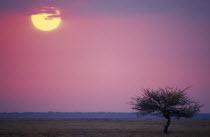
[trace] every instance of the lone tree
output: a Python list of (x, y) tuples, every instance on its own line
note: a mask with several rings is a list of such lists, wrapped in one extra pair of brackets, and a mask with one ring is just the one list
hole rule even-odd
[(167, 119), (167, 123), (164, 127), (164, 133), (166, 133), (167, 135), (169, 124), (170, 126), (171, 118), (174, 117), (179, 119), (180, 117), (191, 118), (195, 113), (199, 112), (201, 107), (203, 106), (199, 104), (200, 103), (187, 96), (187, 95), (185, 91), (190, 88), (180, 89), (176, 87), (167, 87), (165, 88), (160, 88), (156, 90), (150, 89), (142, 89), (143, 94), (141, 95), (143, 96), (139, 96), (132, 98), (131, 104), (133, 109), (140, 115), (144, 115), (151, 114), (155, 115), (162, 116)]

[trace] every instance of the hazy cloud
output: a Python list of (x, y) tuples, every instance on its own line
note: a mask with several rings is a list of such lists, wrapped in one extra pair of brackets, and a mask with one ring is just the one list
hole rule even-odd
[(208, 0), (152, 0), (17, 0), (1, 0), (0, 3), (0, 8), (1, 12), (5, 12), (12, 11), (19, 12), (26, 11), (30, 13), (31, 9), (35, 9), (38, 7), (48, 6), (52, 6), (60, 8), (65, 12), (63, 13), (70, 13), (78, 15), (123, 15), (128, 14), (151, 13), (179, 13), (183, 15), (197, 16), (204, 15), (209, 15), (210, 9), (210, 1)]

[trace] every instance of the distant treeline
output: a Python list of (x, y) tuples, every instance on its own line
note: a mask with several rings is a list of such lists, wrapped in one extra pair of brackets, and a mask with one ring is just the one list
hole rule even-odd
[[(111, 119), (133, 119), (138, 118), (136, 114), (134, 113), (126, 113), (108, 112), (24, 112), (20, 113), (18, 112), (15, 112), (11, 113), (0, 113), (0, 118), (81, 118), (104, 119), (108, 118)], [(210, 114), (206, 113), (199, 113), (192, 118), (195, 119), (210, 119)], [(142, 118), (146, 119), (151, 118), (161, 118), (156, 116), (150, 115), (148, 115), (144, 117), (139, 117)]]

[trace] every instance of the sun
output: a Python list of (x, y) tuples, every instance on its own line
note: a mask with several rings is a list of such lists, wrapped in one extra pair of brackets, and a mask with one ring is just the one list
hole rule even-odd
[(45, 8), (40, 10), (40, 13), (32, 15), (31, 16), (31, 20), (34, 26), (38, 29), (42, 31), (51, 31), (57, 28), (58, 28), (61, 23), (60, 11), (59, 10), (54, 8), (55, 7), (45, 7)]

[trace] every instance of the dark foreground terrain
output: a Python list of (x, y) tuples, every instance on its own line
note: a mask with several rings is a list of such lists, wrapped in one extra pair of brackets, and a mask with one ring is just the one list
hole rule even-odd
[(165, 121), (160, 119), (100, 119), (35, 119), (23, 118), (19, 119), (15, 118), (2, 118), (0, 121), (0, 137), (163, 137), (210, 137), (210, 120), (173, 120), (171, 125), (169, 128), (169, 134), (165, 135), (161, 132)]

